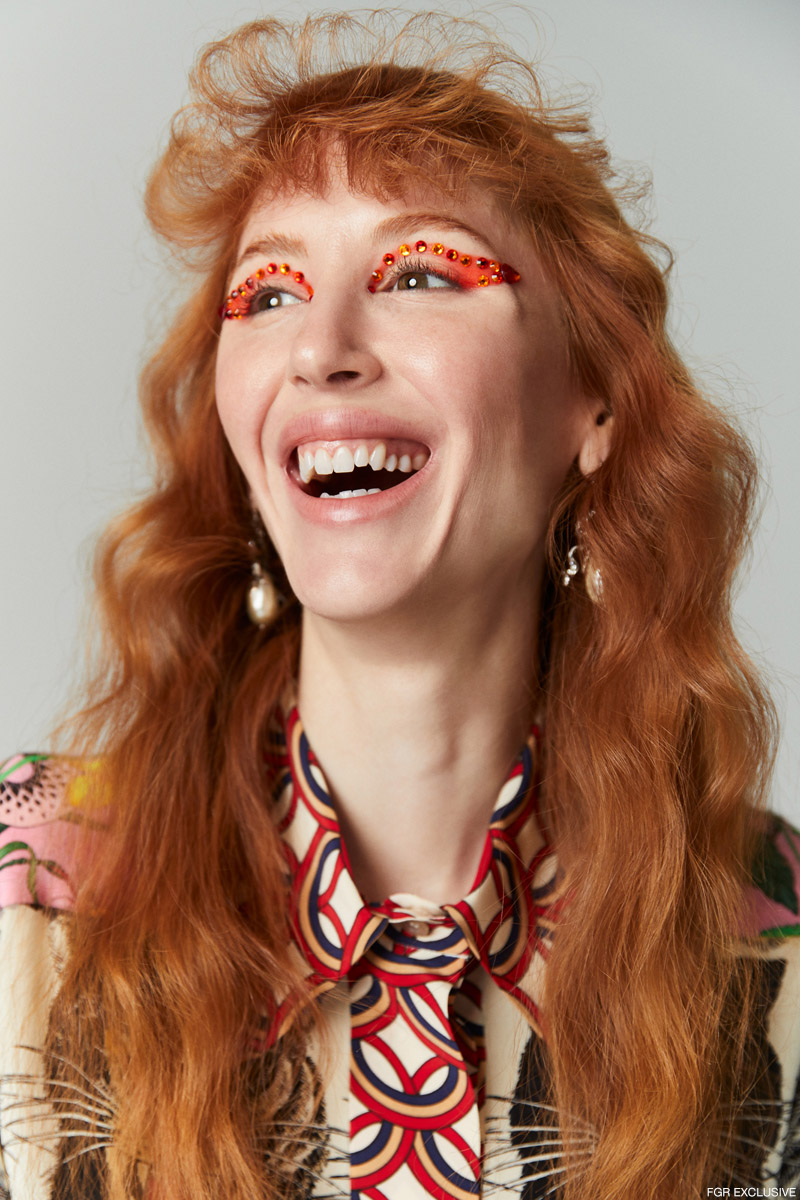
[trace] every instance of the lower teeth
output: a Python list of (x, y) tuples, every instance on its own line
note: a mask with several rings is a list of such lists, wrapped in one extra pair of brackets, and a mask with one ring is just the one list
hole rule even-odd
[(368, 495), (372, 495), (380, 493), (382, 489), (377, 488), (365, 489), (345, 490), (341, 492), (332, 494), (325, 492), (321, 493), (320, 498), (353, 498)]

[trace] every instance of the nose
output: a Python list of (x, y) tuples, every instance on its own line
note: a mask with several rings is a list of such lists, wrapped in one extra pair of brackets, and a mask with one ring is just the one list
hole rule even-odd
[(368, 315), (364, 311), (365, 297), (345, 296), (343, 288), (330, 290), (321, 286), (306, 305), (290, 347), (288, 370), (290, 380), (298, 388), (313, 388), (332, 391), (357, 390), (375, 381), (382, 373), (381, 358), (370, 340)]

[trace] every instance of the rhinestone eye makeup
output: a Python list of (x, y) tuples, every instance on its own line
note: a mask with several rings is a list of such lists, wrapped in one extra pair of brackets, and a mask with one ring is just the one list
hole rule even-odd
[[(368, 291), (374, 293), (379, 289), (379, 285), (403, 274), (404, 261), (408, 263), (406, 270), (420, 275), (433, 274), (453, 281), (461, 288), (484, 287), (501, 283), (518, 283), (521, 275), (512, 266), (481, 256), (464, 254), (439, 242), (428, 243), (422, 239), (412, 243), (403, 243), (395, 251), (384, 254), (379, 265), (371, 274)], [(443, 270), (429, 270), (413, 256), (441, 258)]]
[(313, 288), (306, 280), (303, 272), (293, 270), (288, 263), (276, 263), (270, 262), (265, 267), (257, 269), (241, 284), (232, 291), (219, 309), (219, 316), (223, 319), (241, 319), (253, 313), (258, 295), (271, 292), (277, 296), (282, 292), (286, 295), (286, 289), (280, 286), (283, 280), (290, 280), (304, 290), (308, 299), (313, 297)]
[[(367, 289), (371, 293), (378, 291), (380, 286), (400, 277), (405, 273), (421, 276), (428, 274), (450, 281), (462, 288), (483, 287), (504, 283), (514, 284), (520, 281), (520, 274), (511, 265), (481, 256), (464, 254), (437, 241), (429, 244), (422, 239), (412, 243), (403, 243), (395, 251), (384, 254), (378, 267), (371, 273)], [(309, 301), (313, 296), (314, 290), (301, 271), (294, 271), (289, 264), (271, 262), (255, 271), (227, 297), (218, 311), (222, 320), (242, 319), (254, 313), (259, 295), (272, 293), (271, 299), (282, 295), (295, 295), (280, 286), (283, 280), (290, 280), (304, 291)], [(420, 262), (420, 256), (442, 259), (439, 270), (431, 264)]]

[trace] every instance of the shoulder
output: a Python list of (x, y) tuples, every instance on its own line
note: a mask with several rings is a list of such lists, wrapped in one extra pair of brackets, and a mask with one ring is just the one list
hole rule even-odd
[(71, 907), (73, 896), (70, 880), (70, 867), (76, 853), (79, 828), (82, 823), (81, 806), (86, 792), (87, 776), (94, 766), (71, 759), (39, 753), (17, 754), (0, 764), (0, 907), (22, 904), (55, 909)]
[[(742, 929), (746, 941), (741, 947), (746, 954), (757, 954), (763, 965), (756, 996), (748, 1051), (761, 1068), (752, 1094), (743, 1101), (742, 1113), (747, 1119), (747, 1151), (742, 1150), (743, 1160), (758, 1151), (765, 1178), (792, 1191), (800, 1178), (800, 833), (786, 819), (771, 813), (765, 816), (755, 847)], [(767, 1187), (761, 1194), (773, 1194)]]
[(752, 866), (749, 904), (753, 930), (766, 939), (800, 938), (800, 832), (781, 816), (770, 812), (760, 833)]

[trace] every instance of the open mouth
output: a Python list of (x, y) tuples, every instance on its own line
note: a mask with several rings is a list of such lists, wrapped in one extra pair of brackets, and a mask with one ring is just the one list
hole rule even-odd
[(420, 443), (404, 439), (361, 439), (313, 441), (304, 442), (293, 450), (288, 463), (288, 473), (305, 494), (318, 499), (350, 499), (376, 494), (399, 486), (424, 467), (430, 457), (430, 450)]

